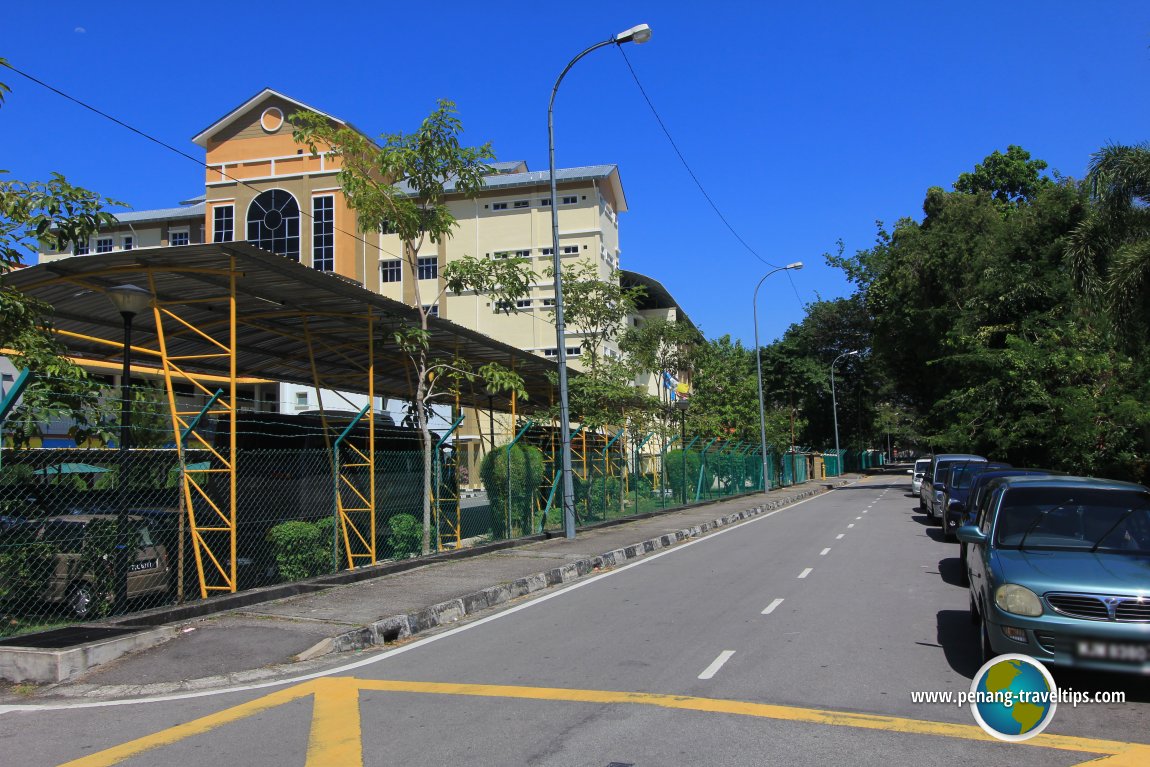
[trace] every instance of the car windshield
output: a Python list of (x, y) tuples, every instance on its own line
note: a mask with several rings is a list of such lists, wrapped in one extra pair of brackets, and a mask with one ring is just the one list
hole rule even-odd
[(950, 476), (950, 483), (953, 488), (968, 488), (971, 484), (975, 476), (986, 470), (985, 464), (978, 462), (973, 462), (956, 465), (952, 468)]
[(1091, 551), (1114, 551), (1139, 554), (1150, 554), (1150, 497), (1138, 491), (1067, 486), (1063, 488), (1010, 488), (1003, 498), (995, 526), (995, 543), (1000, 548), (1025, 549), (1081, 549)]

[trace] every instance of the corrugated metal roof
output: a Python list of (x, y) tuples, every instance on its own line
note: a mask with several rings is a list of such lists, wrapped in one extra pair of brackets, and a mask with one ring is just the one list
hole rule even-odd
[(139, 211), (128, 211), (114, 214), (119, 223), (137, 223), (188, 218), (203, 218), (206, 210), (206, 204), (202, 202), (196, 204), (170, 208)]
[(620, 270), (620, 282), (625, 287), (642, 286), (646, 291), (646, 295), (639, 303), (639, 310), (674, 308), (679, 319), (697, 329), (683, 308), (661, 282), (640, 273), (628, 270)]
[[(237, 374), (313, 386), (307, 336), (325, 387), (366, 393), (368, 365), (374, 364), (376, 395), (409, 399), (411, 392), (406, 356), (393, 337), (396, 328), (418, 326), (418, 312), (412, 307), (380, 296), (341, 276), (324, 273), (242, 242), (157, 248), (66, 258), (5, 274), (5, 284), (54, 306), (52, 322), (71, 356), (105, 362), (121, 359), (122, 320), (103, 291), (120, 284), (148, 285), (151, 276), (161, 305), (189, 323), (165, 334), (169, 354), (187, 371), (229, 377), (229, 360), (203, 332), (226, 343), (228, 331), (227, 273), (236, 259)], [(442, 319), (429, 319), (431, 357), (464, 358), (476, 368), (491, 361), (513, 368), (524, 380), (530, 401), (518, 403), (518, 410), (551, 405), (554, 388), (547, 375), (557, 370), (554, 362)], [(151, 313), (138, 316), (133, 326), (134, 359), (141, 365), (159, 364), (159, 339)], [(491, 395), (495, 408), (510, 410), (509, 395), (487, 391), (479, 381), (463, 395), (468, 405), (472, 395), (483, 408)], [(373, 315), (374, 358), (368, 355), (366, 317)]]
[[(512, 188), (527, 186), (536, 186), (550, 183), (550, 175), (548, 171), (531, 171), (524, 173), (512, 173), (485, 176), (485, 188), (490, 189)], [(557, 182), (607, 179), (617, 168), (615, 164), (556, 169)], [(405, 180), (396, 185), (403, 193), (410, 193), (411, 189)], [(454, 181), (450, 180), (445, 185), (445, 190), (449, 193), (455, 191)]]

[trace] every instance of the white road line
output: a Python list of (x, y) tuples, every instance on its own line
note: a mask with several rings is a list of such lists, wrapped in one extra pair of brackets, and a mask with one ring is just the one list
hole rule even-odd
[(825, 548), (820, 552), (820, 556), (824, 556), (828, 554), (831, 550), (831, 549), (832, 548), (829, 547)]
[(671, 548), (653, 553), (617, 568), (572, 583), (556, 591), (437, 634), (432, 634), (409, 644), (373, 654), (369, 657), (319, 671), (268, 681), (214, 689), (131, 698), (96, 701), (0, 705), (0, 717), (7, 713), (125, 706), (212, 697), (297, 684), (314, 679), (332, 676), (341, 676), (357, 669), (381, 663), (395, 657), (495, 621), (505, 619), (523, 610), (532, 608), (591, 585), (605, 578), (614, 577), (633, 568), (644, 565), (740, 529), (744, 525), (754, 524), (818, 499), (821, 495), (810, 497), (720, 529), (701, 537), (685, 541)]
[(800, 579), (804, 579), (812, 572), (813, 568), (808, 567), (801, 572), (797, 577)]
[(850, 523), (849, 525), (848, 523), (848, 530), (849, 528), (853, 528), (855, 527), (854, 523)]
[(784, 599), (782, 598), (775, 598), (766, 608), (762, 610), (761, 614), (765, 615), (769, 614), (774, 611), (777, 607), (783, 603)]
[(702, 673), (698, 675), (698, 679), (703, 680), (708, 680), (714, 677), (721, 668), (735, 653), (735, 651), (729, 650), (724, 650)]
[(856, 520), (861, 520), (862, 518), (863, 517), (860, 516), (856, 517)]
[(836, 537), (837, 540), (840, 540), (844, 538), (845, 534), (838, 534)]

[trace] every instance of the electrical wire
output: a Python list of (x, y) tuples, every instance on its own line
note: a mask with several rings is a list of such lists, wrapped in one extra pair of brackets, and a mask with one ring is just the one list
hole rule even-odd
[[(4, 64), (14, 72), (67, 100), (104, 118), (190, 161), (207, 170), (220, 175), (258, 193), (264, 191), (243, 180), (230, 175), (221, 169), (213, 168), (205, 162), (83, 101), (45, 82), (9, 63)], [(369, 244), (363, 236), (337, 227), (333, 224), (333, 230), (352, 237), (356, 241), (362, 243), (365, 248), (374, 248), (393, 257), (402, 259), (402, 257), (378, 245)], [(300, 215), (314, 221), (314, 215), (300, 208)]]
[[(645, 89), (629, 59), (622, 45), (615, 46), (620, 52), (643, 98), (647, 104), (660, 128), (666, 137), (676, 155), (692, 180), (717, 216), (740, 244), (759, 261), (773, 268), (779, 268), (779, 265), (770, 262), (756, 251), (738, 232), (719, 208), (687, 161)], [(787, 276), (798, 301), (802, 304), (802, 300), (793, 281), (793, 277), (788, 269)]]

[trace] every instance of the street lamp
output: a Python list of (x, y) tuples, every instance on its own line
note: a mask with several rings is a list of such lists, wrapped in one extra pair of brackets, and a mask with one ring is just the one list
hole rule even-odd
[(767, 278), (778, 271), (793, 270), (797, 271), (803, 268), (803, 262), (795, 262), (785, 266), (774, 269), (762, 277), (755, 288), (753, 297), (754, 339), (758, 387), (758, 398), (760, 423), (762, 473), (765, 494), (770, 491), (770, 483), (768, 477), (767, 448), (765, 426), (765, 411), (761, 365), (757, 320), (757, 294), (760, 287)]
[(131, 339), (132, 323), (134, 316), (147, 309), (152, 301), (153, 296), (148, 290), (132, 285), (124, 284), (107, 289), (107, 295), (123, 319), (123, 364), (121, 380), (121, 417), (119, 433), (119, 474), (117, 530), (117, 553), (115, 565), (116, 582), (115, 593), (118, 610), (123, 608), (127, 600), (127, 574), (131, 551), (129, 547), (127, 511), (128, 501), (126, 479), (128, 451), (131, 445), (131, 396), (130, 387), (131, 365)]
[(561, 442), (562, 500), (565, 538), (575, 538), (574, 493), (572, 476), (566, 346), (559, 237), (558, 206), (553, 123), (553, 108), (558, 89), (564, 77), (575, 63), (594, 50), (612, 44), (620, 45), (630, 42), (639, 44), (647, 42), (651, 36), (651, 28), (645, 24), (640, 24), (589, 47), (573, 58), (561, 72), (552, 89), (548, 110), (550, 201), (552, 229), (552, 248), (554, 279), (554, 310), (556, 330)]
[(837, 402), (835, 394), (835, 389), (834, 368), (838, 361), (844, 357), (858, 355), (860, 351), (852, 350), (838, 355), (833, 361), (830, 367), (832, 390), (832, 407), (834, 422), (835, 444), (836, 455), (839, 456), (840, 466), (840, 472), (842, 469), (841, 453), (839, 455), (839, 435), (837, 419)]
[(687, 446), (685, 438), (685, 416), (689, 406), (689, 400), (681, 396), (676, 401), (675, 406), (678, 410), (680, 415), (680, 425), (681, 429), (680, 438), (682, 488), (682, 503), (686, 506), (687, 500), (687, 477), (686, 460)]

